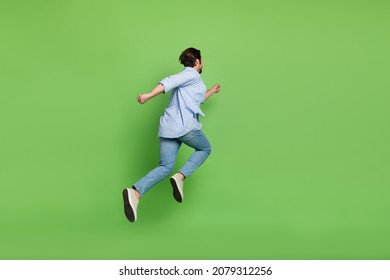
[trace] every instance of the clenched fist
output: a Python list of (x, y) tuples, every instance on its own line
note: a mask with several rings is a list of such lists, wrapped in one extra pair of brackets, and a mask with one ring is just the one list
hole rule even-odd
[(150, 99), (149, 94), (142, 94), (137, 96), (137, 101), (141, 104), (143, 104)]

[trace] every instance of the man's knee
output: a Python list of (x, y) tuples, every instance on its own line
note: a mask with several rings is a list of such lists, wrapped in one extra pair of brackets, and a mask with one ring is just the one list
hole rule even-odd
[(165, 177), (171, 174), (173, 170), (174, 166), (174, 164), (160, 164), (161, 169), (162, 167), (162, 172)]
[(212, 150), (210, 144), (208, 147), (204, 149), (205, 152), (209, 155), (210, 155)]

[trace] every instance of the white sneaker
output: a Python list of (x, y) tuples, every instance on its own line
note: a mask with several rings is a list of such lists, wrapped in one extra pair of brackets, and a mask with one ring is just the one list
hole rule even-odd
[(125, 215), (130, 222), (135, 222), (137, 218), (137, 208), (139, 201), (139, 200), (136, 196), (136, 191), (132, 188), (127, 188), (123, 190), (122, 195), (123, 193), (124, 207)]
[(173, 188), (173, 195), (176, 201), (181, 203), (182, 202), (184, 197), (183, 188), (184, 183), (180, 178), (178, 173), (177, 173), (171, 177), (170, 180), (171, 184)]

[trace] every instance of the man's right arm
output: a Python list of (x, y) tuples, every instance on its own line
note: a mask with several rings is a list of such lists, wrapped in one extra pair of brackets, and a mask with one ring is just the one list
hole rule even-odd
[(212, 95), (215, 93), (218, 93), (220, 90), (220, 85), (218, 84), (214, 85), (213, 87), (206, 91), (204, 98), (204, 100), (206, 100)]

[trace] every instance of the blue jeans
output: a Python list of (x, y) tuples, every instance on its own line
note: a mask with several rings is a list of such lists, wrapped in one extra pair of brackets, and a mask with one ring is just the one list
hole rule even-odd
[(163, 179), (170, 175), (173, 170), (176, 160), (177, 154), (182, 143), (186, 144), (186, 145), (195, 149), (195, 150), (188, 160), (179, 171), (186, 177), (190, 175), (204, 162), (211, 152), (211, 147), (206, 137), (201, 130), (194, 130), (178, 138), (160, 138), (160, 159), (159, 166), (151, 171), (139, 181), (133, 185), (142, 196), (146, 192), (152, 187)]

